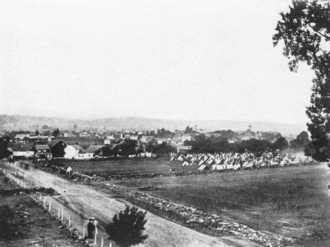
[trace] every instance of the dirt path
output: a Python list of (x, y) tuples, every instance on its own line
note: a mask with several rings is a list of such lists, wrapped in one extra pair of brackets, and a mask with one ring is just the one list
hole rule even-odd
[[(124, 209), (125, 207), (124, 203), (118, 201), (107, 194), (97, 191), (85, 185), (74, 184), (64, 179), (36, 169), (25, 171), (28, 181), (36, 186), (50, 187), (56, 190), (60, 195), (53, 198), (65, 205), (72, 211), (86, 219), (90, 216), (95, 216), (100, 223), (100, 226), (103, 226), (112, 219), (113, 215)], [(249, 246), (253, 247), (258, 245), (248, 240), (235, 237), (225, 237), (221, 238), (213, 237), (203, 234), (182, 226), (159, 217), (148, 212), (147, 217), (146, 233), (150, 236), (144, 246), (183, 246), (196, 246), (200, 247), (219, 246)], [(101, 230), (99, 235), (106, 237), (106, 233)], [(8, 168), (13, 165), (6, 165)], [(83, 225), (80, 221), (78, 225)]]

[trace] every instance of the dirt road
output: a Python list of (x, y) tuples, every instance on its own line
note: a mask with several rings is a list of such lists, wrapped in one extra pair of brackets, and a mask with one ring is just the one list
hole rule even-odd
[[(93, 189), (86, 185), (81, 185), (72, 183), (55, 175), (50, 174), (36, 169), (29, 169), (28, 171), (24, 170), (27, 176), (27, 180), (36, 186), (50, 187), (56, 190), (61, 195), (53, 197), (58, 201), (77, 214), (86, 219), (90, 216), (95, 216), (100, 223), (100, 226), (103, 226), (112, 219), (113, 215), (124, 209), (125, 207), (124, 203), (118, 201), (113, 197)], [(233, 246), (249, 246), (254, 247), (260, 246), (248, 240), (235, 237), (225, 237), (221, 238), (213, 237), (203, 234), (182, 226), (159, 217), (148, 212), (147, 217), (146, 232), (149, 236), (148, 240), (145, 242), (145, 246), (155, 247), (162, 246), (199, 246), (197, 247), (222, 246), (226, 247)], [(10, 169), (13, 165), (0, 164)], [(106, 237), (106, 233), (101, 230), (100, 235)]]

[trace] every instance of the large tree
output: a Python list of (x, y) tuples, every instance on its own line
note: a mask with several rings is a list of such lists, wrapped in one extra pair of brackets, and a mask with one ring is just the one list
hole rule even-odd
[(293, 0), (288, 12), (286, 13), (281, 13), (281, 19), (277, 24), (276, 33), (273, 37), (274, 46), (276, 46), (280, 40), (284, 40), (284, 50), (283, 55), (290, 59), (289, 66), (290, 70), (295, 72), (297, 71), (299, 62), (307, 62), (315, 72), (315, 77), (313, 81), (311, 100), (311, 105), (307, 107), (307, 114), (311, 122), (307, 124), (311, 137), (311, 142), (309, 145), (313, 150), (312, 157), (319, 161), (327, 161), (330, 157), (330, 77), (330, 23), (330, 3), (327, 1), (311, 1)]

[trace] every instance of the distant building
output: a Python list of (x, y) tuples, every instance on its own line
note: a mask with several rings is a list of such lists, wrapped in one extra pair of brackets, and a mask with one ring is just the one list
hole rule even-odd
[(106, 139), (113, 140), (115, 140), (116, 139), (114, 135), (112, 134), (110, 135), (106, 135)]
[(30, 158), (34, 156), (34, 152), (32, 149), (33, 145), (31, 144), (13, 143), (9, 143), (9, 145), (7, 149), (12, 157), (19, 157)]
[(103, 148), (106, 146), (104, 145), (90, 145), (85, 151), (89, 153), (93, 153), (94, 156), (98, 155), (99, 156), (103, 156), (103, 150), (104, 152)]
[(28, 133), (24, 134), (17, 134), (15, 137), (16, 140), (23, 140), (27, 138), (30, 138), (30, 134)]
[(233, 138), (231, 139), (230, 140), (229, 138), (228, 143), (234, 143), (238, 141), (237, 139)]
[(158, 144), (167, 143), (167, 138), (155, 138)]
[(177, 152), (180, 153), (188, 153), (192, 150), (192, 146), (178, 146), (177, 148)]
[(81, 149), (75, 157), (75, 159), (90, 159), (94, 158), (94, 151), (90, 150)]
[(65, 137), (76, 137), (76, 134), (74, 132), (70, 131), (66, 131), (68, 130), (64, 131), (63, 130), (62, 136)]
[(183, 141), (183, 142), (187, 140), (187, 141), (191, 141), (192, 139), (192, 138), (191, 134), (184, 134), (183, 136), (182, 134), (181, 141)]
[(67, 143), (60, 139), (61, 140), (56, 139), (48, 143), (49, 146), (51, 150), (52, 156), (53, 157), (64, 157), (65, 153), (65, 149), (68, 145)]
[(130, 138), (132, 140), (138, 140), (139, 138), (139, 136), (137, 135), (131, 135)]
[(43, 158), (50, 159), (52, 158), (52, 155), (50, 147), (46, 144), (35, 144), (32, 148), (32, 149), (34, 152), (35, 157), (39, 158)]
[(79, 134), (81, 138), (82, 137), (90, 137), (91, 135), (91, 134), (85, 131), (84, 131)]
[(155, 138), (152, 136), (142, 136), (141, 139), (142, 142), (147, 143)]

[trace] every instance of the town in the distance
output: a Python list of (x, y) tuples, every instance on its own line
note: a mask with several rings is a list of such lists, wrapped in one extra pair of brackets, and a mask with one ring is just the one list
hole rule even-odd
[[(101, 130), (97, 128), (79, 127), (76, 123), (69, 129), (61, 130), (55, 126), (39, 125), (33, 126), (35, 131), (22, 130), (2, 131), (2, 146), (1, 157), (6, 157), (11, 159), (34, 158), (41, 160), (71, 159), (82, 160), (104, 159), (112, 157), (125, 157), (129, 158), (140, 157), (178, 156), (190, 153), (219, 153), (221, 152), (242, 154), (247, 152), (252, 154), (256, 157), (260, 157), (265, 153), (272, 153), (272, 158), (277, 160), (280, 164), (285, 157), (286, 162), (295, 162), (296, 159), (306, 159), (310, 155), (308, 147), (310, 140), (307, 132), (303, 131), (299, 134), (295, 136), (291, 135), (285, 136), (278, 132), (270, 131), (254, 131), (250, 124), (244, 131), (222, 130), (212, 130), (198, 129), (197, 125), (188, 126), (184, 129), (171, 131), (164, 128), (151, 129), (147, 130), (129, 129), (123, 129), (119, 131), (107, 131), (105, 128)], [(212, 168), (207, 166), (202, 169)], [(256, 167), (257, 163), (253, 165)]]

